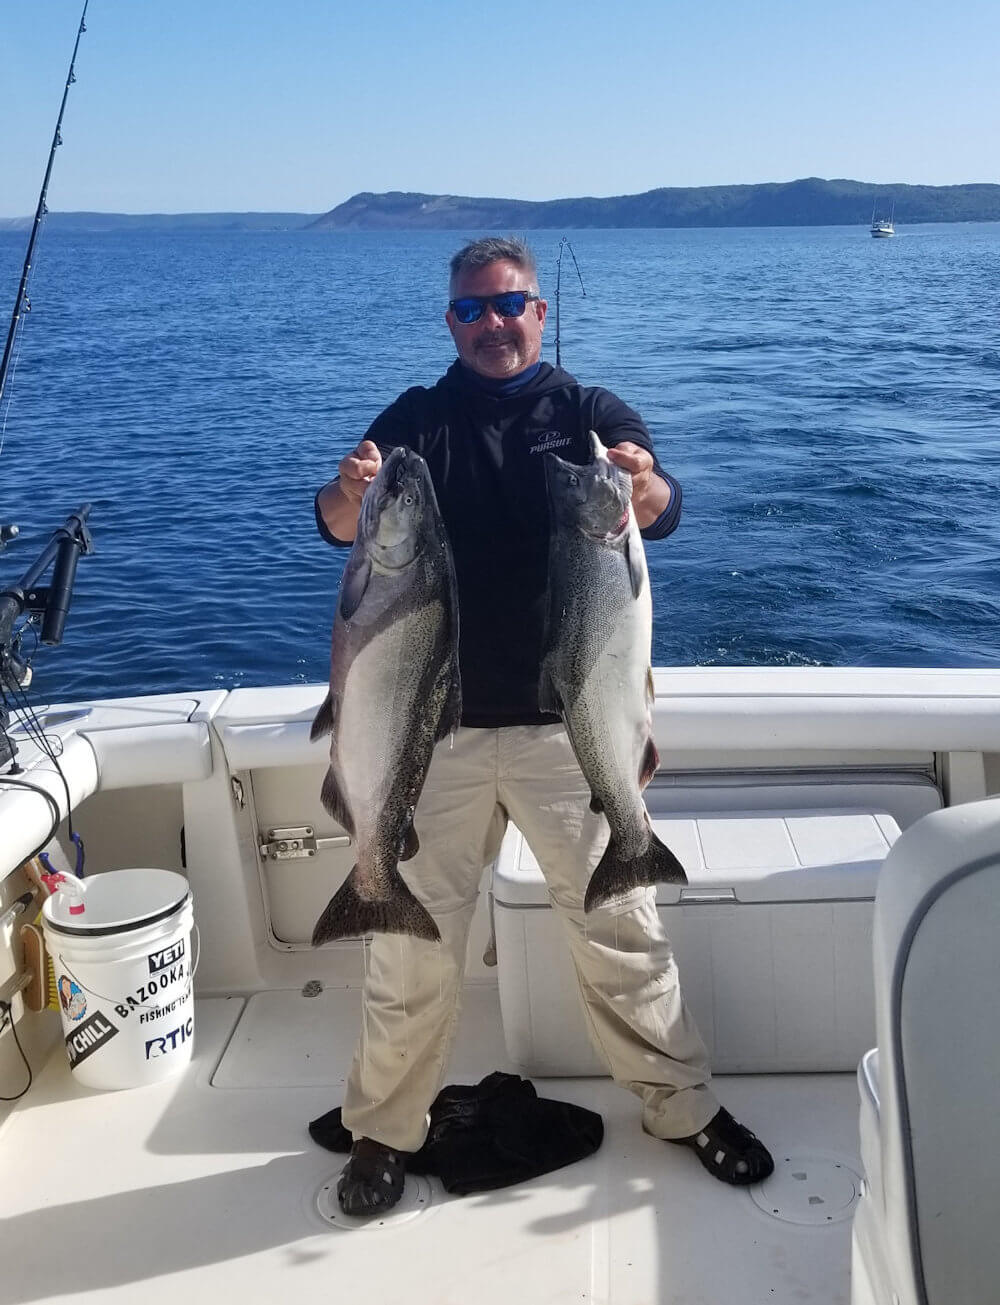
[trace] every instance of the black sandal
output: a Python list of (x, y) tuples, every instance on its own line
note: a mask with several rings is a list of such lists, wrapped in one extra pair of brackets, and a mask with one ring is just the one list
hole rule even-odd
[(723, 1107), (718, 1112), (702, 1131), (691, 1137), (667, 1140), (693, 1149), (706, 1169), (722, 1181), (737, 1186), (748, 1185), (765, 1179), (773, 1172), (774, 1162), (769, 1152), (753, 1133), (735, 1120)]
[(388, 1211), (397, 1204), (403, 1194), (405, 1179), (405, 1164), (403, 1153), (392, 1150), (369, 1138), (363, 1137), (354, 1141), (349, 1159), (337, 1184), (338, 1201), (343, 1212), (351, 1216), (367, 1216)]

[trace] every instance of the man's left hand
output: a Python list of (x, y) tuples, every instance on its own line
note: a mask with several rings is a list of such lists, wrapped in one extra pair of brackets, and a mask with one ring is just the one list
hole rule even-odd
[(609, 461), (629, 472), (632, 478), (632, 505), (636, 520), (641, 529), (655, 522), (669, 504), (672, 492), (667, 481), (653, 471), (653, 456), (648, 450), (630, 441), (625, 441), (607, 450)]
[(632, 502), (640, 502), (649, 490), (649, 483), (653, 468), (653, 457), (646, 449), (634, 443), (626, 441), (608, 449), (608, 460), (630, 473), (632, 480)]

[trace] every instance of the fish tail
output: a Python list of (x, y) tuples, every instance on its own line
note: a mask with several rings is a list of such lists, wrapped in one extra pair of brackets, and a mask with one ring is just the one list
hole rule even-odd
[(661, 882), (686, 884), (688, 880), (682, 865), (671, 851), (650, 830), (650, 841), (644, 853), (629, 861), (622, 857), (618, 844), (613, 836), (589, 883), (585, 897), (584, 908), (588, 912), (614, 898), (619, 897), (635, 889)]
[(315, 926), (311, 940), (314, 947), (341, 938), (362, 936), (371, 933), (393, 933), (410, 935), (439, 942), (440, 934), (432, 917), (406, 886), (398, 872), (393, 873), (389, 894), (383, 899), (374, 900), (363, 898), (357, 891), (357, 865), (328, 904)]

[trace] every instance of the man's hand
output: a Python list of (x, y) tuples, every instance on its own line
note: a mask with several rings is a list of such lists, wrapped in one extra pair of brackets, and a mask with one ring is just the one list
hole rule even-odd
[(666, 509), (670, 501), (671, 493), (669, 484), (653, 471), (653, 456), (648, 450), (630, 441), (626, 441), (608, 449), (608, 460), (629, 472), (632, 478), (632, 505), (638, 525), (643, 528), (652, 524)]
[(382, 462), (380, 451), (372, 441), (363, 440), (354, 451), (342, 459), (338, 467), (338, 478), (330, 482), (320, 491), (317, 501), (320, 514), (329, 532), (342, 543), (350, 543), (355, 537), (363, 496), (368, 485), (378, 473)]
[(338, 467), (338, 474), (341, 493), (351, 502), (359, 505), (368, 485), (378, 473), (382, 460), (381, 454), (377, 446), (371, 441), (365, 440), (350, 454), (343, 458)]
[(609, 461), (629, 472), (632, 478), (632, 494), (633, 504), (642, 499), (648, 491), (653, 467), (653, 457), (646, 449), (631, 442), (625, 441), (607, 450)]

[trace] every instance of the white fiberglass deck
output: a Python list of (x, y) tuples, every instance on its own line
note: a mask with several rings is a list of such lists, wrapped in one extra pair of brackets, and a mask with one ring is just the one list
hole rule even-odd
[[(789, 1213), (822, 1220), (810, 1226), (773, 1215), (767, 1184), (754, 1195), (713, 1181), (693, 1155), (642, 1134), (636, 1099), (606, 1079), (536, 1079), (540, 1095), (572, 1101), (602, 1113), (606, 1140), (596, 1156), (527, 1184), (481, 1196), (450, 1198), (434, 1180), (424, 1180), (412, 1212), (356, 1231), (333, 1227), (322, 1220), (315, 1200), (344, 1162), (311, 1142), (305, 1124), (338, 1103), (361, 1010), (357, 988), (329, 988), (314, 999), (289, 989), (197, 1003), (195, 1061), (183, 1077), (166, 1084), (112, 1093), (89, 1092), (74, 1085), (60, 1046), (0, 1132), (0, 1204), (8, 1256), (0, 1282), (0, 1305), (55, 1301), (236, 1303), (354, 1300), (442, 1305), (577, 1302), (623, 1305), (832, 1304), (849, 1300), (850, 1208), (842, 1205), (861, 1166), (857, 1156), (858, 1098), (853, 1074), (717, 1078), (719, 1097), (769, 1143), (778, 1164), (773, 1199)], [(447, 1082), (472, 1082), (506, 1063), (495, 988), (470, 985)], [(821, 1178), (814, 1194), (810, 1163)]]

